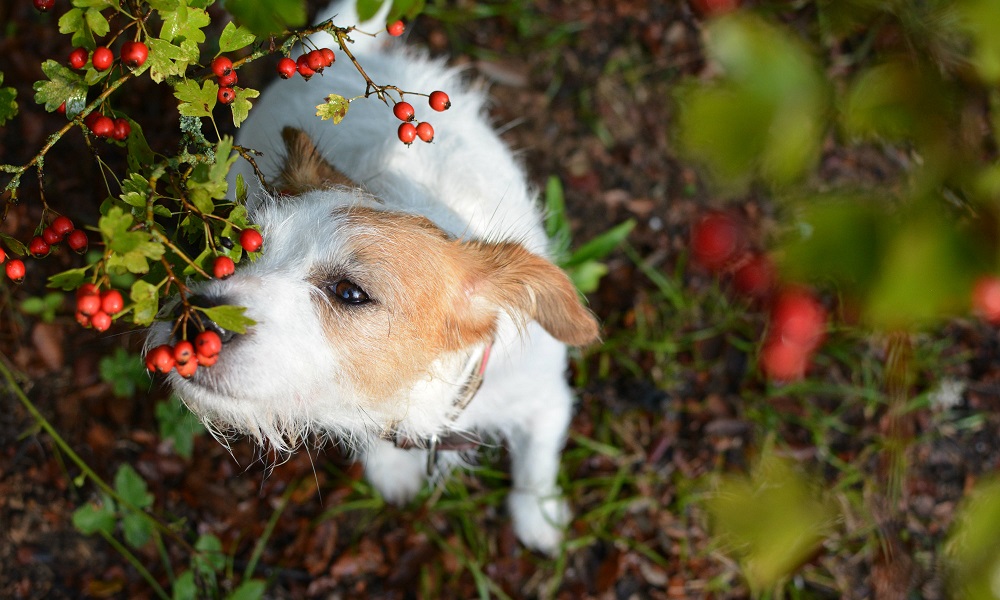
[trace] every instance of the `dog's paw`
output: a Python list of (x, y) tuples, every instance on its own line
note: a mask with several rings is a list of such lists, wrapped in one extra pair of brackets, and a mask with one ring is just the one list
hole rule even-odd
[(402, 505), (413, 499), (422, 489), (426, 481), (426, 456), (424, 452), (415, 450), (403, 450), (388, 444), (377, 447), (365, 455), (364, 461), (366, 478), (387, 501), (393, 504)]
[(549, 494), (541, 495), (532, 492), (514, 491), (509, 495), (508, 504), (512, 519), (515, 533), (524, 545), (551, 556), (557, 554), (563, 538), (563, 533), (572, 516), (568, 503), (557, 490)]

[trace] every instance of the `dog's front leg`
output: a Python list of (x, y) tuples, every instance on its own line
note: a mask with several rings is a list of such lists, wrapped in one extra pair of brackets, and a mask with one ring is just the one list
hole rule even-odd
[(362, 459), (365, 469), (366, 478), (376, 488), (386, 501), (398, 505), (404, 504), (414, 498), (423, 487), (426, 480), (427, 454), (425, 450), (397, 448), (391, 441), (377, 440), (364, 453)]
[(571, 511), (557, 483), (560, 459), (570, 418), (572, 396), (567, 386), (560, 381), (557, 389), (543, 395), (544, 409), (529, 415), (507, 434), (512, 463), (513, 489), (507, 501), (516, 534), (525, 545), (551, 555), (556, 554), (563, 537), (563, 531), (571, 516)]

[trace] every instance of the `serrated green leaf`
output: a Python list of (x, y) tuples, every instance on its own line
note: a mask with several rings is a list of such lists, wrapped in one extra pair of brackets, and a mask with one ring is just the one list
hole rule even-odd
[(73, 5), (77, 7), (103, 10), (109, 8), (117, 7), (117, 2), (113, 2), (112, 0), (73, 0)]
[(80, 287), (80, 285), (86, 281), (86, 274), (90, 267), (81, 267), (76, 269), (71, 269), (54, 275), (49, 278), (47, 285), (48, 287), (68, 291), (74, 290)]
[(135, 303), (133, 309), (133, 319), (135, 324), (141, 326), (147, 326), (151, 324), (155, 318), (158, 311), (159, 289), (154, 285), (140, 279), (134, 282), (131, 287), (130, 295), (130, 299)]
[(72, 518), (73, 525), (77, 530), (86, 535), (90, 535), (100, 532), (110, 535), (114, 533), (116, 522), (115, 506), (113, 500), (104, 495), (101, 504), (88, 503), (74, 511)]
[(234, 126), (239, 127), (247, 117), (249, 112), (252, 107), (251, 98), (255, 98), (259, 96), (259, 91), (254, 89), (246, 88), (236, 88), (236, 97), (231, 105), (233, 117)]
[(142, 509), (150, 506), (153, 502), (153, 496), (148, 491), (147, 484), (138, 472), (130, 465), (126, 463), (121, 466), (116, 473), (114, 480), (114, 488), (124, 501), (136, 508)]
[(119, 206), (114, 206), (99, 220), (98, 227), (104, 240), (106, 247), (112, 251), (108, 258), (107, 265), (109, 272), (119, 274), (126, 272), (141, 274), (148, 272), (148, 265), (147, 260), (157, 260), (162, 257), (165, 249), (161, 243), (151, 240), (145, 231), (129, 231), (133, 221), (132, 215), (125, 213)]
[(59, 32), (65, 34), (72, 34), (71, 42), (73, 46), (82, 47), (92, 51), (96, 46), (93, 35), (87, 23), (84, 11), (80, 8), (73, 8), (62, 15), (59, 20)]
[[(18, 110), (18, 105), (15, 100), (16, 96), (16, 89), (9, 87), (0, 87), (0, 127), (17, 114)], [(2, 85), (4, 78), (4, 74), (0, 70), (0, 85)]]
[(197, 62), (199, 58), (199, 49), (198, 44), (190, 40), (183, 40), (179, 45), (157, 38), (150, 38), (146, 40), (149, 47), (149, 57), (146, 63), (150, 65), (150, 77), (158, 83), (171, 76), (175, 75), (180, 76), (184, 74), (188, 66)]
[(258, 36), (266, 36), (304, 25), (306, 21), (306, 4), (304, 0), (228, 0), (225, 7), (236, 19), (240, 23)]
[(180, 0), (147, 0), (151, 8), (162, 13), (175, 10), (181, 5)]
[(122, 193), (120, 197), (123, 201), (132, 206), (143, 208), (146, 206), (149, 189), (149, 181), (137, 172), (132, 172), (122, 183)]
[(160, 14), (164, 19), (160, 34), (160, 38), (171, 42), (185, 40), (199, 44), (204, 42), (206, 38), (202, 29), (212, 21), (206, 10), (192, 7), (181, 7), (176, 10)]
[(50, 59), (45, 61), (42, 65), (42, 69), (49, 80), (35, 82), (33, 86), (36, 92), (35, 97), (36, 102), (44, 105), (46, 110), (51, 112), (56, 110), (65, 101), (68, 111), (72, 101), (76, 106), (81, 102), (85, 103), (88, 87), (81, 76), (55, 61)]
[(222, 305), (208, 308), (197, 308), (202, 312), (210, 319), (217, 324), (220, 328), (240, 334), (246, 333), (248, 327), (257, 323), (254, 320), (245, 316), (246, 307), (230, 305)]
[(232, 22), (228, 22), (225, 27), (219, 38), (219, 47), (221, 52), (229, 52), (243, 48), (255, 42), (257, 38), (255, 34), (247, 28), (242, 26), (237, 26)]
[(100, 11), (100, 10), (94, 8), (90, 8), (84, 13), (84, 18), (88, 26), (94, 35), (98, 37), (103, 37), (110, 32), (110, 25), (108, 21)]
[(266, 587), (265, 582), (260, 580), (245, 581), (230, 594), (226, 596), (226, 600), (258, 600), (263, 597)]
[(336, 94), (329, 94), (324, 103), (317, 106), (316, 116), (320, 117), (323, 120), (332, 120), (334, 124), (339, 124), (346, 115), (349, 108), (349, 102), (343, 96)]
[(182, 116), (203, 117), (210, 116), (216, 104), (219, 86), (213, 80), (206, 80), (201, 87), (195, 79), (186, 79), (178, 82), (174, 87), (174, 95), (180, 102), (178, 110)]

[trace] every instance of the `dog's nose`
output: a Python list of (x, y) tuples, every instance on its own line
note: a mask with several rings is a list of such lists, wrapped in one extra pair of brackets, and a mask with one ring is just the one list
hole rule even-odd
[[(192, 340), (203, 330), (211, 330), (218, 334), (223, 344), (229, 343), (239, 335), (233, 331), (225, 329), (212, 320), (202, 311), (194, 310), (189, 318), (184, 322), (183, 329), (184, 339)], [(210, 308), (224, 304), (220, 299), (198, 294), (188, 297), (188, 305), (197, 308)], [(179, 304), (174, 312), (175, 318), (179, 318), (183, 310), (183, 306)]]

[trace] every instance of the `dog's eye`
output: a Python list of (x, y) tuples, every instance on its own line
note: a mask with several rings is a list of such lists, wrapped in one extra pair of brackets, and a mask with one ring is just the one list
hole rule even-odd
[(345, 279), (331, 285), (326, 289), (338, 300), (346, 304), (359, 305), (370, 302), (370, 298), (367, 293), (353, 282)]

